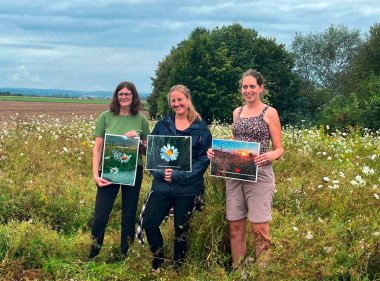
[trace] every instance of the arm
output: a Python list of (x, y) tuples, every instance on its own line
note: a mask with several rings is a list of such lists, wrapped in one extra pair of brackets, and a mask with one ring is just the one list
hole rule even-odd
[(102, 155), (102, 152), (104, 139), (100, 137), (96, 137), (95, 140), (95, 144), (93, 150), (93, 157), (92, 161), (93, 163), (93, 177), (96, 183), (99, 187), (105, 186), (111, 184), (111, 183), (106, 180), (101, 178), (98, 173), (99, 173), (100, 163)]
[(264, 117), (264, 121), (268, 124), (273, 150), (266, 153), (261, 154), (255, 158), (255, 163), (260, 166), (278, 159), (283, 155), (285, 151), (282, 146), (282, 142), (281, 127), (280, 120), (277, 112), (274, 108), (270, 107)]
[(192, 172), (186, 172), (175, 170), (172, 171), (171, 176), (171, 181), (179, 183), (183, 185), (191, 184), (198, 179), (203, 176), (209, 165), (209, 160), (207, 156), (207, 150), (211, 147), (212, 143), (212, 137), (210, 132), (207, 127), (207, 134), (201, 136), (206, 139), (203, 141), (202, 146), (199, 151), (198, 155), (198, 159), (192, 163)]

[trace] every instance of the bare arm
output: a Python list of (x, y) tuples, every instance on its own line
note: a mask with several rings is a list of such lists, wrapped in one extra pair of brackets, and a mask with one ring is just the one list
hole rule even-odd
[(93, 150), (93, 177), (97, 185), (100, 187), (111, 184), (111, 183), (106, 180), (102, 179), (99, 175), (100, 161), (101, 161), (104, 138), (96, 137), (95, 140), (95, 144)]
[(275, 160), (279, 159), (285, 152), (282, 146), (282, 136), (280, 120), (277, 112), (275, 108), (270, 107), (267, 111), (264, 117), (264, 121), (269, 125), (269, 131), (273, 148), (273, 150), (266, 153), (261, 154), (255, 158), (255, 163), (260, 166), (264, 165)]

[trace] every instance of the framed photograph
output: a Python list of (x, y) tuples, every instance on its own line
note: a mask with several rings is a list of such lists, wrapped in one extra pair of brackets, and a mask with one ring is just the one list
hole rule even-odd
[(103, 151), (102, 162), (102, 168), (101, 177), (113, 183), (121, 184), (126, 185), (134, 185), (135, 183), (137, 165), (139, 146), (139, 138), (129, 138), (123, 135), (105, 134)]
[(192, 153), (191, 148), (192, 140), (191, 136), (172, 136), (152, 135), (148, 135), (147, 141), (146, 164), (146, 170), (161, 170), (170, 168), (172, 169), (191, 172), (192, 170)]
[(214, 153), (214, 157), (211, 161), (211, 176), (227, 178), (246, 181), (257, 182), (257, 175), (258, 169), (253, 160), (255, 156), (259, 155), (260, 151), (260, 143), (254, 142), (248, 142), (232, 140), (213, 139), (212, 144), (212, 148)]

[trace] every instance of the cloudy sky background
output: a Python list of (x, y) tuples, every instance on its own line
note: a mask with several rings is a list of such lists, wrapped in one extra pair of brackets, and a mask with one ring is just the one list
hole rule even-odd
[(0, 0), (0, 87), (26, 87), (46, 89), (97, 90), (112, 91), (121, 80), (129, 80), (135, 83), (139, 91), (151, 92), (151, 81), (150, 77), (154, 77), (158, 62), (163, 60), (173, 47), (186, 38), (195, 27), (203, 27), (210, 29), (239, 22), (244, 28), (253, 28), (262, 36), (276, 38), (277, 42), (290, 46), (295, 33), (299, 32), (305, 35), (311, 32), (322, 32), (331, 25), (342, 24), (351, 29), (359, 29), (364, 35), (376, 22), (380, 22), (380, 6), (378, 1), (366, 1), (336, 0), (332, 1), (282, 0), (235, 1), (195, 0), (188, 1), (172, 0), (167, 1), (143, 0), (68, 0), (64, 1), (32, 0)]

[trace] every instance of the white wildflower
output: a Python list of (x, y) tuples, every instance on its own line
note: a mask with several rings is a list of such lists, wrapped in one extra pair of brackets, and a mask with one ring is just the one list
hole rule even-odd
[(309, 230), (305, 236), (305, 238), (309, 240), (313, 238), (314, 237), (310, 231)]
[(63, 147), (63, 151), (66, 153), (68, 153), (69, 150), (67, 149), (69, 148)]
[(328, 246), (326, 246), (322, 249), (324, 249), (326, 253), (330, 253), (332, 251), (332, 247)]
[(374, 170), (368, 167), (369, 166), (364, 166), (362, 170), (363, 173), (368, 175), (373, 174), (374, 174)]
[(328, 182), (329, 180), (330, 179), (326, 176), (327, 177), (323, 177), (323, 181)]
[(376, 199), (379, 199), (379, 195), (375, 193), (374, 196)]
[(293, 225), (293, 229), (294, 231), (298, 231), (299, 230), (298, 227), (294, 226)]

